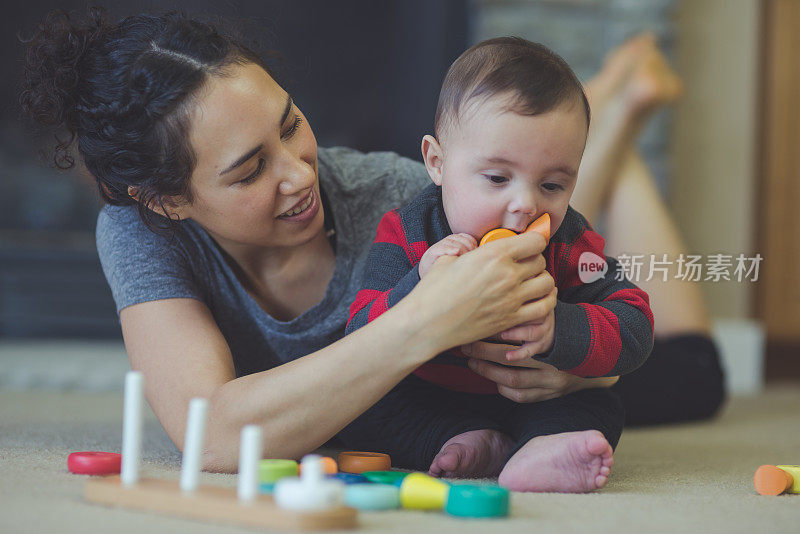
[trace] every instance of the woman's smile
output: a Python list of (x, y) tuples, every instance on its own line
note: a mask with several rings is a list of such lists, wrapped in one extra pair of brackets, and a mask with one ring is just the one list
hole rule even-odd
[(299, 223), (307, 222), (313, 219), (319, 210), (319, 204), (318, 200), (313, 188), (304, 200), (302, 200), (292, 208), (278, 216), (277, 219), (288, 222)]

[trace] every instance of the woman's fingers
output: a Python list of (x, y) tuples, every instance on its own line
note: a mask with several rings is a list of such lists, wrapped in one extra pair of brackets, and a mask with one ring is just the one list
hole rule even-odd
[(521, 342), (531, 341), (537, 339), (541, 336), (541, 331), (545, 328), (546, 318), (542, 320), (533, 321), (516, 326), (506, 330), (500, 333), (500, 338), (506, 341), (523, 341)]
[[(549, 296), (553, 294), (557, 295), (557, 289), (554, 280), (548, 271), (544, 271), (538, 275), (522, 282), (520, 286), (522, 294), (523, 302), (527, 303), (531, 301), (535, 301)], [(544, 319), (543, 318), (532, 318), (526, 322), (539, 322)]]
[(487, 251), (492, 251), (502, 255), (509, 256), (515, 260), (520, 260), (534, 256), (542, 253), (546, 247), (547, 243), (543, 236), (535, 232), (530, 232), (517, 235), (487, 243), (481, 248), (486, 248)]
[(503, 364), (507, 364), (506, 353), (518, 347), (513, 345), (494, 343), (490, 343), (482, 341), (477, 341), (467, 345), (460, 347), (462, 353), (471, 358), (478, 360), (489, 361)]
[[(459, 256), (447, 254), (439, 257), (428, 270), (419, 284), (404, 301), (415, 310), (425, 310), (425, 329), (437, 332), (430, 339), (443, 349), (486, 337), (520, 324), (546, 316), (548, 301), (546, 296), (554, 285), (551, 277), (545, 270), (545, 261), (541, 253), (545, 245), (542, 235), (532, 233), (490, 242), (485, 246)], [(544, 300), (544, 304), (533, 307), (525, 302), (537, 299)], [(462, 235), (454, 242), (461, 243)], [(516, 261), (513, 257), (518, 257), (523, 261)]]
[(518, 389), (510, 388), (502, 385), (498, 385), (498, 392), (500, 395), (518, 403), (526, 403), (539, 402), (553, 399), (562, 395), (561, 391), (544, 388)]
[(490, 343), (481, 341), (477, 341), (465, 346), (459, 347), (462, 353), (472, 359), (479, 361), (493, 362), (505, 366), (521, 367), (530, 369), (555, 370), (553, 366), (531, 359), (516, 362), (508, 360), (506, 354), (510, 351), (521, 348), (519, 346), (496, 343)]
[(542, 388), (551, 388), (558, 385), (556, 382), (558, 374), (544, 369), (508, 367), (484, 360), (471, 359), (469, 362), (469, 368), (478, 374), (500, 385), (515, 389)]
[(549, 347), (547, 347), (545, 341), (531, 341), (525, 343), (521, 346), (514, 349), (506, 353), (506, 358), (509, 364), (521, 361), (525, 361), (532, 358), (536, 355), (548, 352)]
[(542, 321), (546, 318), (547, 314), (554, 310), (557, 302), (557, 288), (553, 287), (546, 296), (524, 303), (513, 315), (514, 324), (521, 324), (531, 322), (538, 322)]

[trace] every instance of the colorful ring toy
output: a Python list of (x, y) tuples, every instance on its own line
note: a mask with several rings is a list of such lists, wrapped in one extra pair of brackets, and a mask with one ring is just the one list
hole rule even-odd
[(299, 472), (299, 467), (297, 462), (293, 460), (283, 459), (262, 459), (259, 463), (259, 480), (260, 484), (273, 484), (282, 478), (294, 476), (298, 476)]
[(384, 471), (391, 469), (391, 460), (389, 454), (371, 452), (353, 451), (346, 451), (338, 454), (339, 469), (344, 472), (361, 474), (366, 471)]
[(400, 506), (399, 488), (393, 485), (368, 483), (366, 484), (356, 484), (347, 486), (345, 490), (345, 504), (359, 510), (373, 511), (395, 509)]
[(463, 484), (451, 485), (445, 509), (446, 513), (459, 517), (485, 518), (506, 517), (509, 513), (509, 491), (498, 486)]
[(365, 477), (361, 475), (352, 473), (340, 472), (333, 475), (325, 475), (330, 479), (336, 479), (348, 485), (357, 484), (364, 484), (369, 483), (369, 480)]
[(389, 470), (385, 471), (366, 471), (361, 474), (371, 482), (381, 484), (391, 484), (399, 487), (404, 479), (409, 473), (401, 471), (394, 471)]
[[(544, 214), (531, 223), (523, 233), (532, 232), (536, 232), (541, 234), (549, 244), (550, 236), (550, 229), (551, 225), (550, 216), (548, 213), (544, 213)], [(479, 247), (486, 243), (500, 239), (517, 235), (517, 233), (512, 230), (504, 228), (499, 228), (488, 231), (482, 238), (479, 243)]]
[(95, 475), (103, 475), (120, 474), (121, 470), (121, 454), (117, 453), (88, 451), (70, 453), (67, 460), (67, 465), (70, 472), (74, 474)]
[[(337, 462), (333, 458), (329, 457), (321, 457), (320, 460), (322, 464), (323, 468), (323, 474), (327, 475), (336, 474), (338, 471)], [(300, 464), (298, 470), (298, 474), (302, 474), (302, 464)]]

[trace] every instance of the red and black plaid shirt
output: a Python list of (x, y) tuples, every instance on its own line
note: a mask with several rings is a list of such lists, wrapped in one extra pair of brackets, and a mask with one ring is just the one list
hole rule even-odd
[[(555, 309), (554, 345), (550, 352), (537, 355), (536, 359), (580, 377), (617, 376), (633, 371), (647, 359), (653, 347), (653, 318), (648, 295), (618, 273), (619, 265), (616, 259), (603, 255), (604, 239), (594, 231), (584, 217), (569, 206), (562, 222), (544, 252), (548, 271), (553, 277), (558, 290), (558, 299)], [(387, 212), (379, 223), (376, 237), (368, 255), (360, 291), (351, 306), (346, 332), (350, 333), (376, 318), (407, 295), (419, 281), (418, 266), (422, 256), (429, 247), (452, 233), (444, 213), (441, 198), (441, 188), (432, 184), (407, 206)], [(470, 371), (463, 357), (454, 354), (455, 349), (439, 355), (416, 370), (415, 375), (450, 389), (475, 393), (497, 393), (496, 384)], [(590, 283), (583, 283), (578, 276), (578, 260), (583, 252), (591, 252), (608, 262), (608, 271), (603, 277)]]

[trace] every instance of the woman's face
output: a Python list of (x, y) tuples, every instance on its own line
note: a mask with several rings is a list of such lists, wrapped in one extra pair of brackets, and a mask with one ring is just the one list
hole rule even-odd
[(313, 133), (305, 118), (286, 92), (259, 66), (249, 63), (243, 66), (231, 65), (229, 75), (211, 77), (197, 97), (197, 103), (190, 114), (190, 141), (196, 157), (196, 165), (190, 181), (193, 202), (180, 204), (177, 211), (181, 218), (194, 220), (204, 228), (222, 245), (290, 248), (308, 242), (323, 229), (323, 216), (317, 173), (317, 144)]

